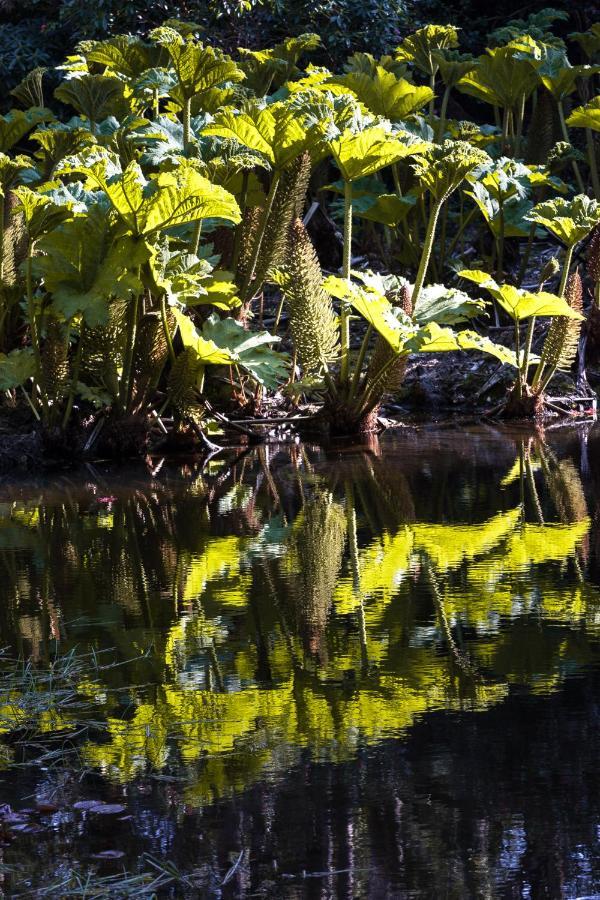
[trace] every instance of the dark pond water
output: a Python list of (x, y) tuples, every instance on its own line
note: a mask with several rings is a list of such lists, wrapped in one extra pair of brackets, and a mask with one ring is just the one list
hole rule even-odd
[(600, 431), (511, 432), (484, 428), (460, 430), (422, 428), (390, 435), (368, 447), (325, 451), (314, 446), (290, 444), (229, 453), (210, 462), (110, 469), (100, 465), (44, 481), (0, 485), (0, 804), (0, 876), (6, 896), (197, 896), (301, 898), (515, 898), (600, 897), (600, 530)]

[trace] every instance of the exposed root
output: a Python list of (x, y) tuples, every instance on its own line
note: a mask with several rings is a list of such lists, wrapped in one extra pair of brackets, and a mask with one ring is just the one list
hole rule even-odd
[(520, 396), (516, 384), (509, 393), (507, 400), (501, 413), (502, 418), (513, 420), (527, 419), (531, 420), (542, 419), (544, 412), (544, 396), (531, 390), (529, 386), (524, 384)]

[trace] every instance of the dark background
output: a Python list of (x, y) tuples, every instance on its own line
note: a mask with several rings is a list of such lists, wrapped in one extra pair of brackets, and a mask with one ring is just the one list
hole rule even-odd
[[(313, 59), (318, 63), (338, 68), (352, 51), (367, 50), (377, 56), (394, 49), (406, 34), (425, 23), (456, 24), (461, 28), (461, 49), (478, 54), (485, 47), (491, 33), (512, 18), (522, 18), (548, 7), (543, 1), (524, 3), (520, 0), (506, 0), (493, 4), (486, 0), (460, 0), (450, 3), (439, 0), (261, 0), (129, 0), (0, 0), (0, 74), (3, 92), (9, 91), (33, 66), (54, 66), (83, 39), (99, 39), (112, 33), (127, 32), (143, 34), (169, 17), (198, 22), (205, 28), (206, 40), (233, 50), (238, 46), (265, 47), (288, 35), (311, 31), (320, 33), (324, 47)], [(600, 18), (599, 2), (580, 4), (567, 0), (556, 0), (551, 7), (570, 13), (569, 22), (557, 22), (556, 32), (565, 36), (571, 31), (584, 30)]]

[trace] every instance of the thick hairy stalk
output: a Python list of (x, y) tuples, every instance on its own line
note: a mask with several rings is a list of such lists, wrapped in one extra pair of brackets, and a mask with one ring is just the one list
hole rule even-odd
[[(558, 108), (560, 124), (564, 141), (571, 143), (570, 137), (564, 114), (564, 109), (562, 101), (558, 101)], [(585, 186), (577, 161), (573, 159), (572, 162), (573, 173), (577, 182), (579, 193), (586, 194)]]
[(586, 267), (587, 273), (595, 285), (594, 294), (595, 302), (596, 306), (600, 308), (600, 226), (597, 225), (592, 232), (588, 246), (586, 262)]
[[(533, 387), (538, 389), (539, 393), (543, 393), (552, 378), (558, 369), (569, 370), (575, 360), (577, 353), (581, 328), (581, 320), (558, 316), (553, 318), (543, 346), (539, 365), (534, 378)], [(568, 279), (564, 295), (570, 307), (579, 312), (583, 310), (583, 287), (580, 273), (576, 270)]]
[(235, 232), (233, 249), (231, 263), (231, 267), (234, 272), (237, 271), (241, 252), (247, 208), (247, 203), (249, 179), (249, 172), (245, 170), (242, 177), (242, 189), (239, 204), (242, 216), (242, 220), (235, 228)]
[(240, 295), (243, 302), (246, 302), (253, 298), (251, 288), (263, 240), (273, 205), (276, 193), (281, 176), (280, 172), (274, 172), (272, 178), (264, 209), (262, 211), (259, 225), (256, 233), (248, 266), (243, 278), (243, 282), (240, 291)]
[(422, 252), (420, 262), (415, 281), (412, 299), (413, 304), (416, 305), (425, 279), (432, 251), (437, 223), (441, 207), (443, 203), (443, 199), (433, 201), (430, 213)]
[(306, 153), (296, 159), (284, 172), (279, 183), (264, 233), (259, 253), (256, 261), (254, 275), (251, 287), (252, 296), (259, 292), (272, 269), (285, 265), (289, 247), (288, 246), (290, 227), (295, 219), (300, 216), (304, 206), (311, 166), (310, 155)]
[(85, 332), (86, 327), (83, 321), (81, 323), (78, 344), (73, 367), (73, 371), (71, 381), (67, 398), (67, 402), (62, 421), (62, 430), (64, 431), (69, 423), (72, 412), (75, 397), (79, 380), (83, 352)]
[(195, 223), (190, 243), (189, 250), (191, 254), (196, 255), (198, 252), (202, 230), (202, 219), (200, 219)]
[(191, 98), (185, 99), (183, 110), (183, 150), (185, 155), (188, 155), (191, 141)]
[(4, 242), (5, 220), (5, 201), (4, 196), (2, 193), (0, 196), (0, 284), (2, 283), (4, 274)]
[(339, 349), (337, 321), (330, 298), (322, 286), (322, 272), (316, 253), (305, 228), (298, 217), (293, 223), (290, 230), (290, 249), (286, 272), (288, 278), (284, 293), (289, 311), (291, 336), (305, 375), (328, 373), (328, 364), (337, 358)]
[(447, 85), (445, 88), (442, 100), (441, 106), (439, 123), (437, 137), (438, 143), (443, 141), (446, 123), (448, 103), (451, 91), (451, 86)]
[[(344, 207), (343, 263), (342, 268), (342, 276), (350, 282), (352, 235), (352, 217), (353, 213), (352, 202), (352, 182), (345, 182)], [(349, 374), (350, 324), (351, 307), (347, 302), (342, 301), (340, 313), (341, 359), (340, 380), (341, 384), (347, 383)]]
[(590, 171), (593, 190), (595, 198), (600, 201), (600, 177), (598, 172), (596, 155), (594, 134), (591, 129), (586, 128), (586, 142), (588, 161)]
[(569, 276), (570, 268), (574, 250), (574, 246), (566, 248), (564, 257), (560, 283), (558, 292), (558, 296), (562, 297), (565, 293), (567, 282)]
[(121, 379), (120, 392), (120, 403), (122, 412), (127, 412), (131, 399), (133, 387), (133, 357), (137, 331), (137, 325), (139, 305), (139, 296), (136, 295), (131, 299), (128, 311), (123, 368)]
[(33, 286), (33, 276), (32, 267), (33, 245), (30, 245), (26, 263), (26, 288), (28, 315), (32, 349), (33, 350), (35, 369), (35, 380), (41, 393), (43, 420), (46, 421), (48, 409), (43, 387), (43, 379), (38, 325), (35, 306), (35, 300)]
[(161, 320), (169, 356), (171, 363), (175, 362), (175, 354), (170, 327), (168, 319), (168, 312), (165, 294), (161, 298)]

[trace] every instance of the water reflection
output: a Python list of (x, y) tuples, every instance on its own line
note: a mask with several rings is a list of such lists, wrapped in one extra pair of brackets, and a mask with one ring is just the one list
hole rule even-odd
[[(551, 445), (540, 436), (473, 432), (459, 439), (441, 433), (401, 437), (366, 452), (342, 451), (330, 457), (311, 445), (261, 448), (201, 469), (164, 466), (155, 477), (91, 471), (85, 479), (62, 479), (52, 486), (25, 485), (1, 491), (0, 558), (4, 572), (0, 618), (2, 641), (42, 665), (60, 651), (116, 648), (115, 665), (99, 667), (79, 680), (76, 691), (85, 702), (40, 709), (37, 726), (41, 732), (78, 732), (78, 766), (134, 793), (144, 777), (173, 778), (172, 804), (210, 819), (212, 809), (229, 818), (228, 798), (269, 794), (274, 804), (288, 794), (303, 808), (297, 773), (311, 760), (310, 788), (323, 788), (322, 841), (332, 843), (335, 821), (353, 828), (351, 865), (336, 867), (369, 870), (394, 832), (396, 875), (384, 874), (386, 886), (402, 882), (400, 858), (441, 839), (435, 816), (449, 828), (447, 795), (456, 793), (450, 753), (471, 738), (470, 765), (488, 766), (478, 729), (495, 743), (522, 728), (521, 713), (510, 719), (515, 695), (552, 706), (576, 677), (582, 685), (598, 661), (599, 605), (594, 573), (593, 472), (586, 491), (577, 465), (578, 439)], [(476, 894), (509, 874), (531, 850), (529, 824), (519, 816), (504, 823), (490, 850), (485, 832), (456, 847), (474, 858)], [(23, 706), (14, 692), (1, 703), (0, 730), (7, 736), (6, 763), (17, 754), (9, 737), (23, 722)], [(427, 799), (405, 795), (414, 789), (403, 768), (415, 742), (425, 747), (418, 777), (435, 783)], [(299, 841), (294, 859), (304, 867), (335, 868), (323, 845), (318, 852)], [(465, 866), (455, 860), (448, 896), (470, 895)], [(402, 838), (402, 807), (411, 806), (410, 848)], [(290, 844), (314, 797), (289, 825)], [(419, 884), (431, 867), (421, 858), (412, 876)], [(211, 839), (219, 848), (227, 831), (212, 822)], [(336, 896), (337, 887), (319, 884), (314, 896)], [(354, 896), (358, 882), (349, 876), (341, 896)], [(480, 787), (493, 804), (502, 801), (489, 786)], [(360, 785), (382, 795), (359, 799)], [(288, 827), (274, 809), (280, 832)], [(251, 827), (244, 840), (259, 841)]]

